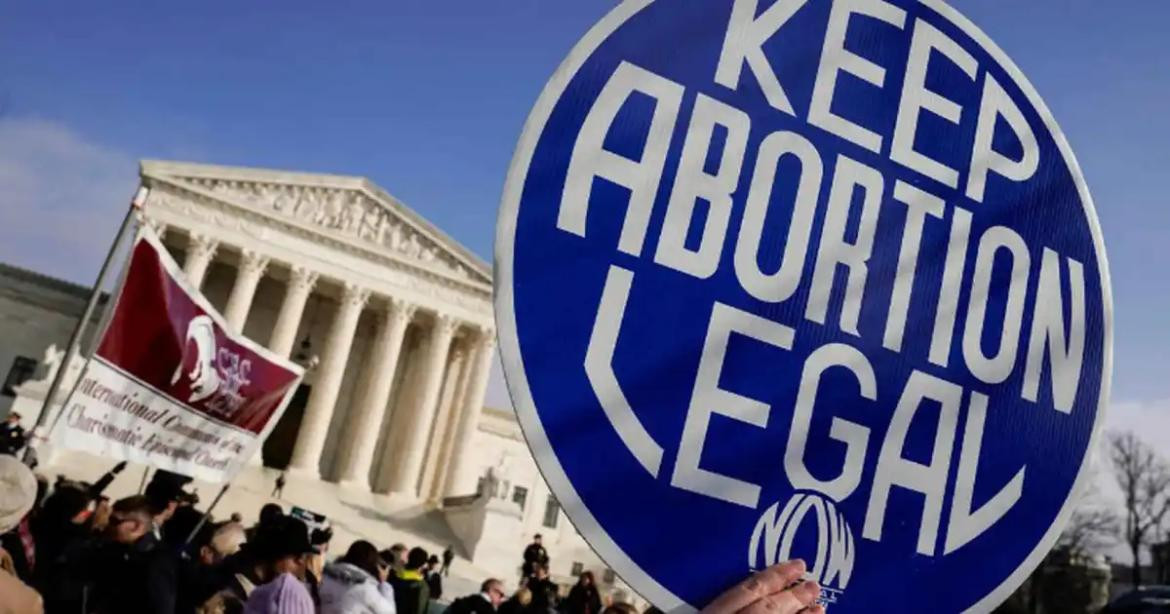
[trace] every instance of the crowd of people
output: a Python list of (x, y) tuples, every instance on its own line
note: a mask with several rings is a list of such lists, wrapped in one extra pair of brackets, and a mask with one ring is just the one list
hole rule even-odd
[[(330, 557), (331, 530), (307, 525), (275, 504), (264, 505), (251, 527), (237, 514), (219, 521), (197, 510), (198, 496), (185, 490), (189, 478), (157, 470), (140, 494), (112, 501), (103, 493), (126, 464), (121, 462), (92, 484), (59, 477), (51, 484), (40, 478), (14, 456), (0, 454), (0, 613), (89, 614), (425, 614), (442, 611), (443, 585), (455, 556), (450, 546), (439, 556), (398, 543), (382, 550), (365, 540), (354, 541), (340, 557)], [(475, 593), (452, 600), (445, 610), (451, 614), (637, 614), (631, 607), (620, 604), (604, 607), (591, 574), (586, 572), (562, 600), (548, 572), (548, 556), (538, 537), (525, 551), (520, 589), (509, 596), (501, 580), (487, 578)]]

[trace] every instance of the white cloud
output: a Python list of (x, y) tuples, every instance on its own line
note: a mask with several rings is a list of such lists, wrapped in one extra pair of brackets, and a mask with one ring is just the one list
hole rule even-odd
[(0, 118), (0, 261), (85, 284), (91, 283), (120, 220), (137, 180), (137, 162), (127, 154), (91, 141), (59, 122), (31, 117)]

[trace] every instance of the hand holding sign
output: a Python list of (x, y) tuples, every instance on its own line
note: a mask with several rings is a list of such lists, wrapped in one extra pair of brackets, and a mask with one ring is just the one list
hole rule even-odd
[(730, 589), (702, 610), (702, 614), (824, 614), (823, 607), (815, 603), (821, 593), (816, 582), (802, 579), (806, 571), (806, 564), (800, 560), (782, 563), (765, 569)]

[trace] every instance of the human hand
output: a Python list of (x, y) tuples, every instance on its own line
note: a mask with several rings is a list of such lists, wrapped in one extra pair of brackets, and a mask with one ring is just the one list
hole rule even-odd
[(815, 581), (802, 580), (807, 567), (802, 560), (793, 560), (770, 567), (754, 574), (744, 581), (726, 591), (702, 610), (701, 614), (825, 614), (824, 607), (815, 604), (820, 595), (820, 588)]

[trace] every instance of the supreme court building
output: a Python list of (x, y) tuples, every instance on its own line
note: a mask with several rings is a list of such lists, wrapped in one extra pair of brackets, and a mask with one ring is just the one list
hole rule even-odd
[[(246, 515), (259, 508), (255, 496), (243, 503), (249, 474), (255, 479), (251, 495), (268, 496), (270, 478), (284, 469), (293, 485), (283, 500), (339, 518), (347, 531), (385, 546), (388, 539), (428, 544), (434, 552), (454, 542), (474, 567), (468, 574), (491, 574), (509, 580), (519, 567), (519, 550), (539, 531), (553, 555), (553, 577), (568, 584), (582, 569), (594, 570), (603, 586), (625, 590), (580, 538), (541, 479), (510, 409), (484, 409), (485, 390), (495, 358), (491, 267), (422, 217), (365, 178), (145, 160), (140, 169), (140, 183), (149, 190), (140, 216), (161, 238), (194, 286), (223, 314), (228, 325), (307, 368), (303, 384), (233, 493)], [(84, 305), (88, 289), (0, 264), (0, 333), (9, 341), (0, 348), (0, 368), (8, 368), (0, 411), (18, 406), (27, 424), (34, 420), (55, 363), (49, 344), (62, 348)], [(400, 509), (422, 510), (391, 533), (380, 533), (379, 518), (391, 523)], [(64, 471), (103, 470), (102, 464), (75, 460)]]

